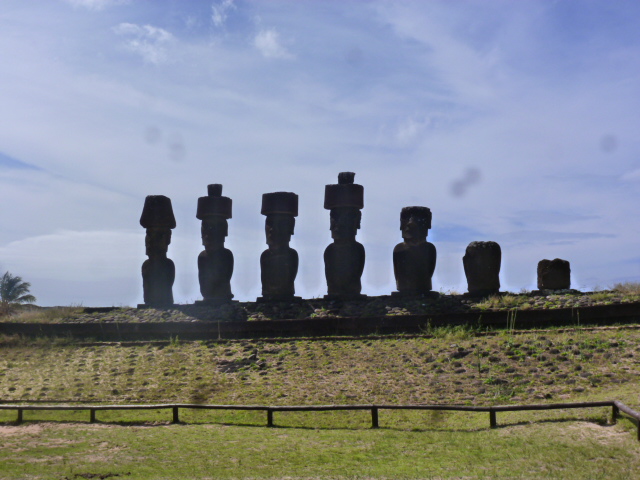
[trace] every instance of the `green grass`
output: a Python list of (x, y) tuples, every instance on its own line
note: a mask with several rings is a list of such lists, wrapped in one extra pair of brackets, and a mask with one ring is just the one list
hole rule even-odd
[(77, 306), (59, 307), (37, 308), (28, 305), (24, 305), (16, 308), (16, 311), (11, 314), (7, 320), (12, 322), (21, 323), (52, 323), (66, 317), (78, 314), (83, 311), (83, 307)]
[[(574, 417), (575, 412), (552, 412), (499, 415), (501, 426), (494, 430), (488, 429), (486, 415), (442, 412), (413, 413), (405, 412), (382, 412), (381, 420), (395, 425), (377, 430), (368, 429), (363, 418), (353, 418), (351, 424), (329, 428), (323, 426), (326, 414), (301, 415), (284, 414), (276, 419), (279, 427), (270, 429), (252, 425), (227, 425), (203, 423), (183, 425), (152, 424), (97, 424), (42, 422), (15, 427), (1, 427), (0, 479), (43, 478), (92, 478), (83, 475), (116, 475), (131, 479), (194, 478), (402, 478), (527, 479), (540, 478), (585, 479), (629, 479), (640, 469), (640, 448), (632, 436), (630, 422), (622, 421), (614, 427), (605, 423), (606, 413), (595, 411)], [(211, 422), (221, 418), (206, 418), (209, 414), (199, 414), (190, 421)], [(73, 416), (63, 421), (73, 422)]]
[[(0, 403), (174, 403), (298, 405), (381, 403), (438, 403), (480, 405), (591, 401), (618, 399), (635, 409), (639, 408), (640, 328), (560, 329), (522, 333), (514, 330), (479, 337), (477, 329), (451, 327), (431, 329), (429, 338), (383, 337), (357, 340), (185, 342), (176, 338), (167, 343), (85, 344), (68, 339), (56, 340), (0, 337)], [(487, 413), (380, 411), (380, 430), (370, 430), (370, 412), (275, 412), (276, 429), (266, 428), (266, 412), (180, 411), (181, 425), (170, 425), (170, 410), (97, 412), (98, 424), (88, 424), (89, 412), (24, 412), (24, 425), (15, 426), (16, 412), (0, 410), (0, 478), (87, 478), (78, 474), (121, 474), (123, 478), (561, 478), (631, 478), (640, 468), (640, 445), (635, 439), (635, 424), (624, 418), (615, 426), (606, 424), (610, 408), (559, 411), (498, 413), (498, 429), (490, 430)]]

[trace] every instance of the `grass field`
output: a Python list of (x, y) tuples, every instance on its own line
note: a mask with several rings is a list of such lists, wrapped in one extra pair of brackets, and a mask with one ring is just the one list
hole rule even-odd
[[(640, 328), (627, 327), (520, 333), (507, 331), (479, 337), (464, 329), (436, 329), (432, 338), (385, 338), (354, 340), (255, 341), (83, 344), (65, 340), (29, 340), (7, 337), (0, 339), (0, 402), (160, 403), (165, 402), (283, 405), (386, 403), (436, 403), (480, 405), (557, 402), (618, 399), (638, 410), (640, 367)], [(635, 424), (624, 418), (615, 425), (607, 424), (610, 408), (565, 411), (526, 412), (498, 414), (499, 429), (489, 429), (487, 413), (380, 411), (380, 429), (371, 431), (369, 412), (275, 413), (276, 429), (265, 428), (265, 412), (225, 412), (181, 411), (181, 425), (170, 425), (170, 411), (98, 412), (98, 424), (88, 424), (88, 412), (25, 412), (23, 425), (14, 425), (15, 412), (0, 411), (0, 478), (457, 478), (462, 479), (501, 478), (640, 478), (640, 445), (635, 438)]]

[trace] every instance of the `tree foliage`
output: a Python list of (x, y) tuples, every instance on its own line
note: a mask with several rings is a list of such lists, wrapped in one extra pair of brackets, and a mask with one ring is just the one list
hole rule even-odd
[(15, 276), (7, 271), (0, 280), (0, 305), (2, 312), (9, 312), (12, 304), (34, 303), (37, 298), (29, 293), (30, 283), (24, 282), (20, 276)]

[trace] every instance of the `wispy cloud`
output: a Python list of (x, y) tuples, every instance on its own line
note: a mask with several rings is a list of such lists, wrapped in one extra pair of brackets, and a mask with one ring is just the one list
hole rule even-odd
[(218, 3), (212, 4), (211, 9), (211, 19), (215, 27), (220, 28), (224, 26), (230, 11), (236, 9), (236, 7), (233, 0), (223, 0)]
[(126, 48), (142, 57), (145, 62), (154, 64), (158, 64), (166, 62), (168, 58), (167, 53), (167, 48), (174, 40), (174, 36), (169, 32), (161, 28), (149, 25), (140, 25), (129, 23), (121, 23), (114, 28), (114, 33), (128, 38), (125, 42)]
[(75, 7), (81, 7), (96, 11), (100, 11), (112, 6), (127, 4), (131, 2), (131, 0), (64, 0), (65, 2), (74, 6)]
[(282, 44), (279, 33), (275, 29), (271, 28), (271, 29), (262, 30), (257, 33), (254, 39), (254, 45), (265, 58), (290, 59), (294, 57)]

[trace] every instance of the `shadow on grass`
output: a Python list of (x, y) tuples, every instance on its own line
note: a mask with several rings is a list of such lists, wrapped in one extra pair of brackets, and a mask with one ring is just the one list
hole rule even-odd
[(612, 423), (611, 423), (605, 418), (598, 419), (579, 417), (569, 417), (567, 418), (547, 419), (543, 419), (532, 421), (526, 421), (498, 423), (495, 429), (501, 429), (516, 426), (530, 425), (534, 424), (557, 423), (585, 422), (604, 427), (616, 426)]

